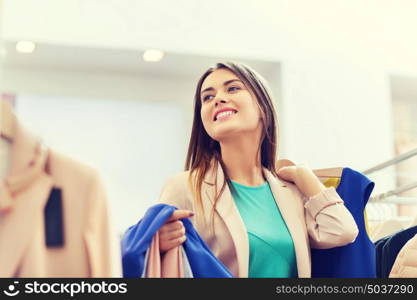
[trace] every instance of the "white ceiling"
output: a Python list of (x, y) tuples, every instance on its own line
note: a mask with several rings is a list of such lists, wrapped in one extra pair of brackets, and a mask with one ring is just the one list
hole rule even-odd
[(130, 73), (132, 75), (184, 77), (198, 78), (207, 68), (220, 61), (226, 60), (233, 60), (246, 63), (267, 78), (274, 77), (278, 74), (278, 70), (279, 64), (275, 62), (255, 60), (203, 56), (174, 53), (168, 52), (162, 61), (155, 63), (145, 62), (142, 58), (143, 51), (138, 50), (97, 48), (56, 45), (41, 43), (37, 43), (35, 51), (31, 54), (24, 54), (18, 53), (15, 49), (16, 41), (6, 41), (4, 44), (7, 54), (4, 60), (4, 68), (12, 67), (38, 69), (52, 69), (77, 71), (98, 72)]
[(179, 0), (175, 1), (157, 0), (48, 0), (37, 1), (16, 0), (0, 0), (4, 3), (0, 24), (4, 37), (9, 40), (26, 39), (56, 44), (66, 44), (126, 49), (158, 48), (180, 53), (194, 53), (214, 55), (223, 55), (264, 59), (282, 60), (286, 58), (315, 53), (340, 57), (365, 64), (376, 64), (388, 72), (417, 74), (417, 34), (417, 1), (411, 0), (398, 1), (386, 0), (351, 0), (347, 1), (321, 0), (310, 1), (306, 0), (210, 0)]

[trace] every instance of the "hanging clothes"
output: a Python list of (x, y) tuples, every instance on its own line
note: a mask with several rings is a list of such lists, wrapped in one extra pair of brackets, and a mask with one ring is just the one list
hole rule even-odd
[(376, 242), (378, 246), (380, 254), (376, 263), (379, 264), (378, 270), (381, 272), (378, 275), (379, 278), (388, 278), (391, 271), (393, 267), (395, 261), (400, 251), (409, 240), (414, 237), (417, 233), (417, 226), (414, 226), (401, 231), (383, 239)]
[[(108, 215), (107, 202), (103, 187), (96, 172), (88, 167), (50, 149), (46, 149), (47, 155), (41, 149), (39, 141), (17, 121), (15, 137), (12, 146), (12, 158), (10, 166), (10, 172), (0, 185), (0, 277), (117, 277), (121, 275), (120, 252), (117, 241), (117, 236), (112, 234)], [(57, 247), (48, 247), (45, 235), (45, 206), (54, 188), (59, 188), (62, 193), (62, 221), (64, 233), (62, 246)]]
[(396, 259), (389, 275), (390, 278), (417, 278), (417, 234), (408, 241), (400, 251)]
[[(138, 278), (147, 273), (145, 268), (155, 276), (163, 277), (164, 272), (171, 274), (178, 274), (182, 277), (184, 265), (180, 260), (181, 251), (181, 247), (177, 247), (167, 252), (164, 257), (168, 255), (171, 257), (161, 263), (158, 259), (159, 255), (159, 247), (155, 244), (159, 241), (156, 235), (160, 228), (177, 208), (173, 206), (164, 204), (157, 204), (148, 209), (145, 215), (137, 224), (130, 227), (124, 235), (121, 243), (122, 247), (123, 277), (128, 278)], [(186, 255), (186, 261), (189, 265), (192, 271), (193, 277), (220, 278), (233, 277), (229, 271), (220, 260), (218, 260), (194, 228), (190, 220), (186, 219), (182, 219), (186, 232), (186, 240), (182, 245)], [(176, 266), (178, 270), (163, 270), (166, 265)], [(156, 254), (150, 260), (147, 256), (147, 252)], [(163, 267), (158, 271), (153, 269)]]
[(159, 245), (159, 233), (158, 232), (153, 236), (151, 244), (147, 250), (144, 260), (144, 265), (142, 273), (140, 277), (143, 278), (194, 278), (193, 273), (187, 256), (182, 245), (169, 250), (161, 257), (161, 253)]
[(376, 277), (375, 264), (375, 247), (367, 233), (364, 210), (375, 184), (362, 174), (349, 168), (344, 168), (340, 180), (331, 179), (325, 184), (327, 187), (334, 186), (339, 195), (344, 201), (345, 206), (350, 212), (354, 218), (359, 229), (359, 233), (354, 242), (341, 247), (337, 247), (329, 249), (312, 249), (311, 253), (312, 257), (312, 277), (331, 278), (329, 277), (372, 278)]
[(384, 246), (386, 242), (391, 236), (387, 236), (389, 237), (385, 237), (375, 242), (376, 258), (375, 257), (376, 265), (376, 277), (378, 278), (382, 278), (382, 269), (383, 251), (383, 246)]

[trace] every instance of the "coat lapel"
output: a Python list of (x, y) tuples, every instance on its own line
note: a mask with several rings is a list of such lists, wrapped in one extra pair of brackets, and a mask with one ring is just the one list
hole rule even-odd
[(305, 227), (304, 211), (303, 207), (300, 207), (300, 199), (296, 199), (296, 197), (289, 187), (287, 183), (274, 176), (271, 172), (264, 168), (264, 173), (275, 199), (277, 205), (286, 224), (293, 241), (295, 250), (297, 264), (298, 274), (299, 277), (310, 277), (311, 273), (310, 262), (310, 255), (308, 243), (308, 238)]
[[(221, 196), (218, 200), (216, 206), (216, 211), (225, 224), (232, 238), (235, 249), (235, 252), (238, 263), (238, 277), (248, 277), (249, 255), (249, 243), (246, 228), (234, 202), (228, 185), (226, 184), (225, 188)], [(216, 184), (219, 191), (224, 183), (224, 174), (220, 164), (213, 163), (212, 166), (205, 179), (205, 183), (203, 187), (205, 190), (205, 195), (213, 205), (216, 192)]]
[[(31, 184), (26, 185), (23, 189), (13, 196), (13, 204), (10, 210), (2, 214), (0, 220), (0, 261), (0, 277), (13, 277), (24, 254), (35, 231), (39, 231), (39, 226), (43, 226), (43, 210), (53, 184), (52, 178), (43, 171), (42, 171)], [(12, 145), (12, 156), (11, 160), (10, 176), (15, 176), (24, 171), (33, 164), (34, 159), (39, 153), (39, 140), (34, 137), (17, 123), (16, 134), (15, 139)], [(46, 163), (44, 158), (43, 163)], [(45, 149), (40, 151), (46, 151)]]

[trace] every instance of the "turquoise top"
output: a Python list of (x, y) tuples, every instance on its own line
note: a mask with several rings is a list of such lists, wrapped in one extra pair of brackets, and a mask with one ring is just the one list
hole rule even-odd
[(261, 185), (254, 187), (242, 185), (236, 182), (231, 181), (232, 186), (231, 191), (234, 200), (248, 232), (249, 246), (250, 251), (249, 256), (249, 277), (266, 277), (279, 278), (298, 277), (296, 259), (293, 241), (285, 222), (276, 203), (268, 182), (267, 181)]

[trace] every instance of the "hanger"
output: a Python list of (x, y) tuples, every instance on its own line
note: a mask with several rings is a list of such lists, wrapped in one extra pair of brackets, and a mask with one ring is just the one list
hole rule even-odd
[(0, 137), (6, 140), (11, 143), (13, 142), (15, 136), (16, 118), (15, 114), (14, 113), (10, 104), (9, 104), (5, 101), (0, 100)]
[(313, 170), (313, 171), (317, 177), (322, 178), (339, 178), (343, 175), (342, 174), (344, 168), (340, 167), (336, 167), (334, 168), (316, 169)]
[[(335, 167), (335, 168), (315, 169), (313, 171), (316, 176), (320, 178), (319, 179), (323, 181), (329, 178), (341, 178), (343, 170), (343, 168), (341, 167)], [(286, 159), (279, 159), (276, 163), (276, 169), (278, 170), (283, 167), (289, 166), (293, 166), (296, 164), (290, 160)]]

